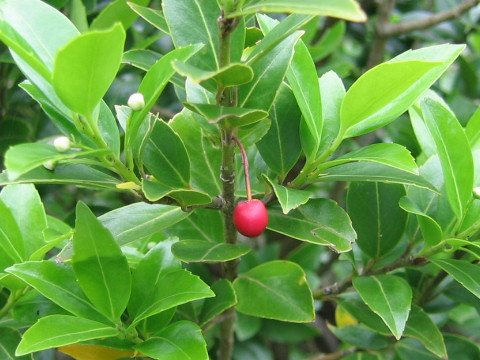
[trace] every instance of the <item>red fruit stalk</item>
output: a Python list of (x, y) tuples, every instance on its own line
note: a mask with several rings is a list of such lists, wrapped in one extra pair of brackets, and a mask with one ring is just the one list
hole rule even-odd
[(255, 237), (263, 233), (268, 223), (268, 214), (265, 206), (262, 201), (256, 199), (252, 199), (250, 182), (249, 178), (248, 159), (243, 145), (237, 137), (233, 137), (233, 139), (237, 144), (241, 150), (242, 162), (244, 168), (247, 197), (247, 201), (242, 201), (238, 203), (234, 211), (233, 216), (234, 225), (241, 234), (250, 237)]

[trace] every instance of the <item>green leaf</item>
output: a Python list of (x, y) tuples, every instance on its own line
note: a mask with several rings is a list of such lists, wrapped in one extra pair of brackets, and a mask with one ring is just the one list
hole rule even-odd
[(431, 262), (439, 267), (455, 278), (455, 280), (464, 286), (468, 290), (480, 299), (480, 270), (479, 266), (470, 263), (466, 261), (451, 259), (430, 259)]
[(442, 334), (430, 317), (420, 307), (413, 305), (405, 328), (404, 335), (406, 336), (415, 338), (422, 342), (425, 347), (433, 353), (438, 356), (445, 359), (447, 358), (447, 353)]
[(390, 331), (381, 318), (368, 307), (360, 298), (356, 299), (357, 298), (351, 299), (349, 294), (348, 299), (339, 299), (338, 304), (349, 314), (357, 320), (369, 328), (373, 331), (377, 332), (383, 335), (390, 335)]
[(309, 46), (309, 52), (311, 53), (313, 60), (317, 63), (333, 53), (341, 44), (344, 38), (346, 30), (346, 26), (345, 21), (339, 21), (325, 31), (319, 41), (313, 45)]
[(71, 150), (63, 153), (57, 151), (54, 146), (43, 143), (26, 143), (12, 146), (5, 155), (5, 165), (7, 169), (8, 177), (11, 180), (15, 180), (24, 174), (48, 161), (58, 161), (80, 157), (100, 156), (106, 153), (105, 149), (82, 151)]
[(182, 140), (185, 146), (190, 159), (191, 173), (191, 183), (193, 187), (202, 191), (206, 192), (211, 196), (215, 196), (222, 193), (222, 186), (220, 176), (221, 157), (220, 144), (217, 138), (209, 136), (194, 117), (193, 113), (185, 109), (182, 112), (177, 114), (169, 123), (170, 127), (177, 133)]
[(238, 302), (236, 309), (240, 312), (249, 315), (285, 321), (298, 322), (310, 322), (315, 318), (312, 295), (306, 281), (305, 274), (299, 265), (291, 262), (283, 261), (277, 261), (271, 261), (260, 265), (242, 274), (234, 281), (233, 285), (238, 298)]
[(356, 352), (356, 353), (348, 355), (348, 356), (342, 358), (342, 360), (380, 360), (382, 359), (378, 356), (374, 354), (371, 354), (367, 352)]
[(344, 326), (346, 327), (337, 328), (333, 326), (328, 326), (328, 329), (338, 338), (342, 341), (353, 345), (359, 348), (364, 349), (370, 349), (377, 350), (381, 349), (386, 348), (392, 345), (392, 341), (390, 338), (377, 333), (377, 332), (372, 331), (364, 326), (356, 324), (358, 325)]
[(148, 340), (135, 347), (136, 350), (154, 359), (169, 360), (208, 360), (209, 358), (205, 341), (203, 338), (201, 329), (194, 323), (187, 321), (179, 321), (167, 327)]
[(254, 74), (250, 66), (242, 63), (231, 63), (227, 66), (214, 71), (206, 71), (184, 62), (176, 61), (172, 65), (175, 70), (181, 75), (190, 78), (193, 82), (197, 84), (213, 79), (218, 83), (228, 87), (229, 86), (235, 86), (250, 82), (253, 78)]
[(299, 2), (291, 0), (264, 0), (255, 3), (229, 15), (231, 17), (242, 15), (246, 15), (259, 12), (282, 12), (304, 14), (319, 16), (325, 16), (341, 18), (352, 21), (363, 22), (367, 20), (366, 15), (356, 1), (352, 0), (336, 0), (334, 3), (329, 0), (306, 0), (302, 2)]
[(418, 175), (418, 169), (414, 159), (408, 149), (400, 145), (392, 143), (379, 143), (366, 146), (341, 156), (333, 160), (320, 165), (319, 169), (322, 169), (354, 161), (368, 161), (380, 163), (403, 171)]
[(88, 119), (92, 117), (94, 109), (100, 102), (116, 76), (122, 57), (125, 38), (125, 31), (121, 25), (117, 24), (108, 30), (90, 32), (76, 37), (65, 46), (59, 50), (55, 58), (55, 64), (53, 74), (53, 83), (55, 90), (62, 101), (72, 110), (83, 115)]
[(436, 62), (410, 60), (383, 63), (368, 71), (357, 80), (346, 93), (341, 109), (341, 123), (340, 134), (345, 138), (358, 136), (382, 127), (394, 120), (409, 108), (412, 104), (426, 89), (415, 84), (433, 69), (443, 64)]
[(12, 184), (26, 184), (30, 183), (49, 184), (72, 184), (85, 187), (114, 190), (116, 189), (116, 185), (120, 183), (118, 179), (103, 172), (84, 165), (58, 165), (53, 172), (42, 167), (40, 167), (28, 172), (14, 180), (13, 181), (8, 179), (7, 173), (0, 174), (0, 186)]
[(446, 108), (440, 103), (430, 99), (426, 99), (421, 105), (426, 124), (435, 142), (442, 166), (445, 181), (445, 185), (448, 199), (453, 211), (458, 219), (462, 219), (472, 195), (474, 169), (473, 166), (473, 160), (468, 140), (461, 126), (458, 121), (450, 110)]
[(85, 294), (98, 310), (113, 321), (117, 322), (127, 305), (131, 290), (131, 276), (127, 260), (110, 232), (105, 228), (84, 203), (78, 202), (76, 212), (76, 223), (73, 244), (74, 248), (73, 261), (73, 268), (79, 284)]
[(166, 34), (169, 34), (169, 30), (163, 13), (161, 10), (157, 10), (142, 6), (139, 6), (138, 4), (129, 1), (127, 3), (130, 8), (136, 13), (142, 17), (142, 18), (161, 31)]
[(134, 241), (139, 240), (158, 233), (168, 227), (188, 217), (190, 213), (185, 212), (177, 206), (162, 205), (156, 204), (136, 203), (113, 210), (99, 217), (100, 222), (111, 232), (119, 246), (125, 245)]
[(414, 339), (408, 339), (403, 341), (395, 343), (395, 352), (397, 356), (398, 356), (400, 360), (408, 360), (412, 359), (419, 360), (438, 360), (439, 358), (431, 353), (430, 351), (426, 350), (424, 346), (418, 341)]
[(445, 341), (447, 349), (449, 359), (470, 360), (474, 360), (480, 358), (480, 349), (477, 343), (471, 341), (465, 337), (451, 334), (445, 334)]
[(348, 213), (353, 222), (353, 226), (358, 235), (357, 244), (363, 252), (372, 258), (377, 259), (389, 253), (397, 245), (401, 238), (406, 225), (407, 213), (400, 208), (398, 203), (401, 198), (407, 194), (404, 185), (361, 182), (354, 182), (350, 184), (347, 197), (347, 207)]
[(189, 188), (190, 176), (190, 161), (184, 144), (180, 137), (173, 131), (167, 123), (161, 120), (157, 120), (154, 124), (151, 132), (144, 149), (143, 156), (145, 165), (158, 182), (173, 188)]
[(467, 124), (465, 129), (465, 133), (469, 141), (469, 143), (472, 149), (476, 148), (479, 142), (480, 138), (480, 107), (479, 107), (469, 120)]
[(251, 247), (246, 244), (238, 244), (216, 243), (200, 240), (182, 240), (174, 245), (172, 248), (174, 255), (179, 259), (185, 262), (222, 262), (236, 259), (246, 254), (251, 251)]
[(170, 197), (177, 201), (182, 207), (185, 207), (193, 205), (198, 205), (207, 204), (211, 202), (211, 197), (207, 194), (203, 192), (195, 190), (189, 189), (178, 189), (167, 186), (159, 183), (155, 181), (142, 180), (142, 190), (146, 198), (150, 201), (154, 202), (166, 196)]
[(69, 312), (77, 316), (103, 322), (111, 325), (112, 323), (101, 314), (94, 307), (85, 296), (76, 279), (75, 274), (70, 264), (58, 264), (52, 261), (40, 261), (38, 262), (28, 262), (17, 264), (7, 269), (8, 273), (12, 274), (34, 288), (40, 293)]
[(26, 331), (16, 351), (16, 355), (22, 355), (37, 351), (80, 342), (97, 338), (103, 338), (115, 336), (120, 334), (118, 330), (95, 321), (64, 315), (51, 315), (41, 319)]
[(211, 287), (215, 294), (215, 297), (206, 299), (203, 305), (202, 310), (200, 317), (200, 326), (203, 326), (213, 319), (217, 315), (221, 314), (225, 310), (237, 304), (237, 298), (233, 287), (231, 282), (225, 279), (220, 279), (214, 283)]
[(133, 144), (136, 141), (141, 141), (144, 134), (138, 133), (143, 122), (161, 94), (163, 90), (175, 73), (171, 63), (175, 60), (180, 60), (185, 61), (201, 49), (200, 45), (193, 45), (180, 48), (178, 48), (166, 54), (153, 64), (144, 77), (139, 87), (138, 92), (144, 95), (145, 105), (142, 110), (134, 113), (127, 127), (126, 138), (127, 145)]
[(139, 321), (173, 307), (179, 305), (195, 300), (201, 299), (214, 296), (214, 294), (206, 284), (197, 276), (185, 270), (179, 270), (161, 274), (155, 284), (156, 285), (153, 289), (151, 297), (140, 306), (135, 314), (130, 314), (134, 319), (131, 326), (135, 326)]
[(235, 107), (226, 107), (207, 104), (184, 103), (185, 107), (192, 111), (197, 113), (203, 116), (211, 123), (219, 124), (223, 127), (231, 128), (235, 128), (250, 125), (259, 121), (267, 117), (268, 115), (267, 111)]
[(70, 17), (75, 26), (77, 27), (79, 31), (83, 33), (87, 31), (88, 29), (88, 25), (86, 9), (82, 1), (80, 0), (72, 0), (71, 4)]
[(412, 106), (408, 111), (410, 119), (417, 141), (421, 148), (423, 153), (427, 158), (437, 153), (435, 143), (430, 133), (427, 128), (420, 111), (417, 106)]
[(0, 357), (5, 360), (32, 360), (32, 356), (16, 356), (15, 351), (21, 339), (21, 337), (18, 331), (8, 327), (0, 327)]
[(58, 49), (79, 33), (73, 24), (59, 11), (41, 1), (35, 0), (5, 0), (0, 3), (0, 39), (16, 53), (12, 55), (18, 64), (20, 59), (22, 63), (20, 67), (24, 73), (29, 73), (28, 77), (36, 76), (37, 78), (50, 80), (53, 67), (53, 59)]
[(399, 206), (404, 210), (412, 214), (416, 215), (417, 220), (421, 229), (423, 237), (427, 246), (430, 247), (438, 244), (443, 238), (443, 233), (441, 228), (439, 224), (432, 218), (423, 211), (411, 198), (407, 196), (400, 199)]
[[(113, 26), (116, 22), (121, 22), (121, 23), (126, 31), (134, 22), (138, 18), (137, 14), (133, 12), (126, 0), (114, 0), (105, 7), (101, 11), (92, 22), (90, 28), (92, 30), (98, 30), (107, 29)], [(149, 4), (151, 0), (130, 0), (129, 3), (137, 4), (141, 6), (145, 6)]]
[(276, 183), (264, 174), (262, 174), (263, 178), (269, 182), (273, 189), (279, 203), (282, 208), (283, 214), (289, 214), (290, 210), (295, 209), (304, 204), (307, 203), (311, 195), (308, 191), (300, 190), (286, 187)]
[(10, 210), (19, 229), (23, 240), (25, 251), (25, 258), (27, 258), (35, 251), (44, 244), (43, 232), (47, 226), (47, 221), (45, 211), (40, 197), (34, 186), (29, 183), (24, 185), (11, 185), (3, 188), (0, 194), (0, 198), (3, 202)]
[(188, 217), (185, 214), (186, 219), (181, 221), (176, 224), (172, 224), (163, 232), (169, 236), (177, 236), (182, 239), (206, 240), (212, 243), (222, 243), (225, 237), (224, 232), (224, 221), (221, 212), (207, 209), (197, 209), (192, 211)]
[(397, 340), (401, 337), (404, 331), (406, 322), (408, 318), (411, 306), (412, 296), (412, 291), (409, 284), (403, 279), (392, 275), (377, 275), (379, 276), (359, 277), (353, 278), (353, 285), (364, 301), (370, 308), (374, 312), (381, 317)]
[[(323, 128), (321, 132), (322, 135), (317, 153), (317, 157), (327, 151), (327, 150), (337, 137), (340, 127), (340, 116), (341, 106), (346, 93), (345, 88), (341, 79), (335, 72), (329, 71), (319, 79), (322, 108)], [(306, 152), (309, 149), (315, 146), (306, 142), (308, 141), (303, 137), (307, 138), (308, 134), (302, 135), (302, 144)], [(302, 123), (301, 129), (305, 128), (305, 124)]]
[(251, 66), (254, 73), (254, 77), (252, 81), (238, 87), (238, 101), (239, 107), (258, 109), (268, 111), (273, 103), (277, 92), (287, 71), (288, 66), (292, 59), (294, 46), (302, 34), (299, 32), (295, 32), (283, 40), (278, 44), (266, 55), (256, 62)]
[(25, 246), (23, 237), (18, 225), (16, 222), (12, 212), (6, 204), (0, 199), (0, 247), (3, 254), (0, 255), (0, 271), (16, 262), (22, 262), (25, 257)]
[(136, 314), (141, 307), (144, 307), (152, 302), (152, 296), (155, 289), (160, 286), (159, 281), (162, 276), (170, 272), (181, 270), (181, 263), (172, 255), (171, 247), (179, 239), (171, 239), (160, 242), (149, 251), (142, 259), (137, 266), (133, 273), (132, 282), (132, 293), (128, 305), (128, 311), (130, 315)]
[(122, 63), (131, 65), (140, 69), (144, 71), (148, 71), (161, 57), (161, 54), (151, 50), (141, 49), (133, 49), (123, 53)]
[[(220, 68), (219, 53), (219, 33), (217, 20), (220, 15), (220, 9), (216, 1), (202, 2), (198, 0), (163, 0), (162, 7), (170, 32), (173, 42), (176, 48), (185, 46), (196, 43), (201, 43), (206, 45), (202, 51), (192, 59), (191, 64), (205, 70), (216, 70)], [(196, 28), (196, 32), (191, 30)]]
[(279, 91), (271, 108), (269, 113), (269, 117), (272, 121), (272, 125), (268, 131), (256, 145), (263, 159), (270, 169), (277, 173), (283, 179), (293, 167), (299, 159), (302, 150), (300, 141), (299, 130), (301, 114), (292, 92), (289, 87), (285, 85), (281, 85)]
[(333, 250), (337, 252), (345, 252), (351, 249), (351, 244), (355, 239), (356, 235), (349, 218), (345, 211), (332, 200), (319, 198), (310, 200), (307, 204), (303, 205), (292, 211), (287, 216), (281, 210), (279, 206), (269, 208), (269, 223), (267, 227), (269, 229), (300, 240), (320, 245), (328, 246)]
[(269, 27), (270, 31), (265, 31), (265, 37), (254, 48), (247, 59), (247, 64), (252, 65), (261, 58), (266, 55), (279, 43), (294, 32), (300, 28), (313, 18), (311, 16), (292, 14), (290, 15), (279, 23), (275, 20), (265, 15), (257, 14), (257, 19), (265, 28)]
[(325, 170), (325, 174), (320, 174), (316, 180), (320, 182), (331, 181), (355, 181), (380, 182), (402, 184), (417, 186), (418, 187), (428, 189), (434, 192), (438, 192), (438, 190), (429, 182), (421, 176), (417, 175), (382, 164), (373, 162), (359, 161), (336, 166)]

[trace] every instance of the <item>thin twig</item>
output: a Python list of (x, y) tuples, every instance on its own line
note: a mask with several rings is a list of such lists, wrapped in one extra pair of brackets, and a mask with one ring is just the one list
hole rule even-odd
[(247, 198), (248, 201), (252, 200), (251, 185), (250, 186), (249, 171), (249, 167), (248, 158), (244, 147), (240, 140), (237, 137), (233, 136), (232, 139), (234, 140), (241, 150), (242, 162), (244, 169), (245, 179)]

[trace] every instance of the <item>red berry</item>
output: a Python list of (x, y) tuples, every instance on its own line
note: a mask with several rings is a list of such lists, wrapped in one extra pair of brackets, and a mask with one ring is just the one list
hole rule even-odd
[(268, 214), (265, 206), (262, 201), (255, 199), (252, 200), (239, 202), (234, 211), (233, 218), (235, 226), (240, 233), (249, 237), (255, 237), (261, 234), (265, 229), (268, 223)]

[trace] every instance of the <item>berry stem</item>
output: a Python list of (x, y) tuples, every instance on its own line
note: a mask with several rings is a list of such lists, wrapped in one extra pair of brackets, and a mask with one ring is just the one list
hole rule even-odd
[(247, 200), (250, 201), (252, 200), (251, 188), (249, 176), (249, 168), (248, 157), (247, 157), (245, 149), (241, 141), (235, 136), (231, 137), (239, 147), (241, 151), (242, 161), (243, 166), (244, 168), (245, 180), (246, 188)]

